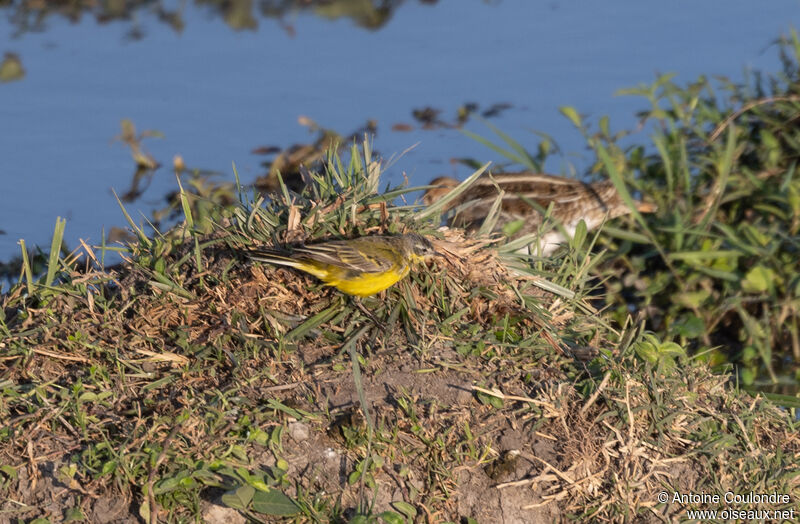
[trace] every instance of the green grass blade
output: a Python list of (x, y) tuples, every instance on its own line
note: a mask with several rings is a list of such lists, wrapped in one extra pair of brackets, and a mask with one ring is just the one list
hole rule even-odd
[(445, 196), (433, 204), (412, 215), (413, 220), (418, 221), (434, 215), (441, 212), (448, 204), (457, 198), (480, 176), (484, 173), (492, 162), (487, 162)]
[(102, 227), (101, 231), (100, 262), (101, 267), (99, 268), (103, 271), (105, 271), (105, 256), (107, 248), (106, 244), (106, 240), (105, 227)]
[(537, 277), (531, 280), (532, 284), (542, 289), (550, 292), (567, 299), (573, 299), (576, 297), (576, 293), (560, 285), (546, 279), (542, 278), (540, 273), (529, 267), (523, 267), (512, 263), (508, 266), (519, 274)]
[(128, 213), (115, 191), (112, 188), (112, 193), (113, 193), (122, 211), (125, 218), (129, 225), (135, 232), (140, 242), (144, 247), (148, 249), (152, 247), (152, 243), (151, 241), (140, 227), (137, 226)]
[(741, 252), (733, 250), (710, 250), (706, 251), (680, 252), (673, 252), (668, 255), (668, 259), (675, 261), (700, 262), (717, 259), (726, 259), (731, 258), (735, 259), (744, 255)]
[(234, 174), (235, 180), (235, 184), (239, 203), (246, 206), (246, 203), (243, 197), (243, 193), (239, 175), (236, 166), (235, 162), (232, 162), (232, 169)]
[(597, 153), (605, 168), (615, 188), (635, 219), (643, 229), (647, 231), (651, 238), (655, 237), (637, 208), (637, 204), (629, 192), (620, 172), (611, 158), (606, 148), (601, 145), (597, 145)]
[(796, 409), (800, 409), (800, 398), (794, 396), (763, 391), (757, 388), (749, 387), (743, 387), (742, 389), (755, 397), (762, 396), (768, 399), (776, 404), (788, 409), (794, 408)]
[(465, 129), (460, 129), (461, 133), (484, 145), (504, 157), (512, 161), (521, 165), (527, 165), (526, 159), (517, 155), (511, 151), (504, 149), (490, 141), (477, 134)]
[(32, 296), (34, 290), (33, 285), (33, 281), (32, 270), (27, 250), (24, 239), (20, 239), (19, 243), (21, 247), (22, 257), (22, 269), (25, 277), (28, 296)]
[(541, 171), (541, 166), (536, 161), (520, 143), (515, 140), (509, 135), (505, 133), (485, 119), (479, 118), (477, 119), (481, 121), (497, 135), (515, 152), (517, 157), (522, 159), (520, 164), (529, 169), (536, 171)]
[(195, 230), (191, 206), (189, 202), (188, 197), (181, 183), (180, 178), (176, 171), (176, 180), (180, 190), (180, 199), (182, 208), (189, 230), (194, 242), (195, 263), (198, 271), (201, 272), (203, 271), (201, 252), (199, 244), (199, 240)]
[(513, 253), (536, 242), (541, 236), (539, 232), (524, 235), (517, 238), (498, 247), (498, 253)]
[(665, 142), (664, 135), (661, 133), (657, 133), (652, 136), (652, 140), (659, 154), (663, 167), (667, 184), (667, 195), (670, 199), (675, 197), (674, 189), (675, 185), (674, 180), (674, 175), (671, 157), (669, 156)]
[(716, 194), (711, 204), (704, 213), (700, 226), (702, 230), (708, 231), (712, 224), (712, 220), (716, 214), (721, 202), (721, 198), (725, 191), (733, 162), (735, 152), (736, 140), (735, 126), (732, 123), (728, 130), (725, 150), (717, 171), (718, 177), (714, 184)]
[(56, 224), (51, 244), (45, 281), (45, 286), (51, 286), (59, 269), (59, 257), (63, 240), (63, 236), (66, 223), (66, 220), (59, 217), (57, 217)]
[(361, 327), (346, 343), (346, 348), (351, 358), (354, 384), (370, 432), (374, 431), (374, 422), (369, 411), (365, 392), (363, 386), (363, 382), (358, 359), (358, 355), (356, 350), (357, 342), (368, 330), (371, 326), (368, 324)]
[(196, 299), (195, 295), (185, 289), (166, 276), (158, 272), (153, 272), (152, 275), (156, 281), (150, 281), (151, 285), (167, 292), (172, 292), (186, 299)]
[(650, 244), (650, 238), (642, 234), (608, 225), (603, 225), (602, 231), (610, 236), (623, 240), (627, 240), (635, 243), (644, 244)]
[(499, 217), (499, 215), (505, 192), (501, 190), (497, 196), (478, 231), (478, 236), (483, 236), (487, 235), (494, 230)]
[(341, 303), (336, 303), (309, 318), (300, 325), (285, 335), (285, 339), (288, 341), (299, 339), (325, 322), (331, 319), (338, 314), (341, 308)]

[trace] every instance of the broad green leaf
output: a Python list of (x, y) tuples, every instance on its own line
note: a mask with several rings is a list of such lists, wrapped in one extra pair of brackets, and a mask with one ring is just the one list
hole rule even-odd
[(678, 344), (674, 342), (665, 342), (660, 345), (659, 349), (659, 353), (661, 357), (683, 357), (687, 355), (685, 349)]
[(525, 223), (525, 219), (519, 219), (508, 222), (502, 226), (502, 231), (506, 236), (511, 237), (519, 231), (523, 227)]
[(109, 474), (117, 469), (118, 464), (116, 460), (110, 460), (104, 464), (101, 471), (102, 475), (105, 475)]
[(253, 510), (259, 513), (270, 515), (283, 516), (293, 515), (298, 513), (299, 509), (296, 503), (290, 498), (280, 491), (272, 489), (266, 492), (257, 491), (253, 497)]
[(710, 291), (703, 289), (691, 292), (676, 293), (672, 297), (673, 301), (676, 303), (692, 309), (698, 308), (710, 297)]
[(403, 514), (407, 518), (412, 521), (417, 515), (417, 511), (416, 507), (404, 501), (398, 501), (391, 503), (392, 507)]
[(155, 494), (160, 494), (165, 493), (171, 491), (175, 489), (180, 485), (182, 480), (181, 476), (176, 476), (161, 480), (154, 485), (153, 492)]
[(582, 218), (577, 224), (575, 232), (571, 241), (571, 246), (575, 249), (579, 249), (583, 244), (586, 238), (587, 232), (587, 227), (585, 222)]
[(261, 492), (267, 492), (271, 490), (270, 486), (262, 480), (258, 478), (250, 478), (249, 484)]
[(222, 502), (227, 506), (234, 509), (246, 509), (256, 493), (255, 488), (249, 485), (244, 485), (233, 491), (223, 494), (221, 498)]
[(751, 385), (755, 381), (756, 375), (755, 371), (750, 368), (742, 368), (740, 371), (740, 376), (741, 380), (744, 385)]
[(570, 120), (570, 121), (576, 128), (581, 129), (582, 127), (582, 120), (579, 114), (576, 109), (570, 106), (563, 106), (559, 108), (560, 113)]
[(693, 314), (688, 314), (680, 318), (673, 326), (674, 330), (673, 332), (679, 335), (679, 336), (691, 339), (697, 338), (704, 334), (705, 330), (705, 326), (702, 319)]
[(348, 481), (347, 481), (349, 485), (354, 485), (360, 479), (362, 472), (359, 470), (358, 470), (351, 472), (348, 476)]
[(503, 406), (503, 400), (496, 396), (492, 395), (488, 395), (479, 391), (478, 390), (477, 395), (478, 400), (484, 404), (487, 404), (497, 409), (501, 409)]
[(745, 292), (752, 293), (761, 293), (771, 289), (776, 276), (773, 270), (764, 266), (758, 265), (749, 270), (745, 276), (745, 278), (742, 282), (742, 288)]
[(406, 520), (403, 516), (397, 513), (389, 511), (385, 511), (378, 515), (380, 518), (388, 524), (405, 524)]
[(64, 522), (71, 522), (82, 521), (86, 520), (86, 518), (82, 511), (80, 507), (76, 506), (66, 510), (64, 514)]
[(742, 351), (741, 361), (746, 362), (751, 362), (758, 357), (758, 351), (755, 347), (751, 345), (746, 345)]
[(660, 343), (657, 337), (649, 333), (644, 335), (643, 339), (637, 343), (634, 349), (637, 355), (645, 361), (653, 365), (654, 365), (658, 362), (659, 354), (658, 348)]
[(143, 519), (145, 523), (150, 524), (155, 524), (150, 522), (150, 506), (148, 497), (144, 497), (144, 501), (142, 503), (139, 508), (139, 516)]

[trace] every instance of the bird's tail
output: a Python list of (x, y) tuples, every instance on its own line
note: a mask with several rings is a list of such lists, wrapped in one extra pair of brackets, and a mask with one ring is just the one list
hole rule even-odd
[(253, 260), (266, 263), (291, 267), (298, 268), (305, 265), (303, 263), (282, 254), (281, 252), (267, 249), (252, 249), (247, 252), (248, 256)]

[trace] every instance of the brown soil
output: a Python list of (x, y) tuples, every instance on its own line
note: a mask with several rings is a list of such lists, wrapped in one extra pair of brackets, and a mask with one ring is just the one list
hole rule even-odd
[[(237, 467), (268, 472), (282, 458), (288, 465), (282, 490), (291, 497), (320, 498), (340, 507), (343, 520), (368, 501), (376, 515), (402, 500), (416, 507), (419, 522), (458, 521), (469, 516), (484, 524), (592, 520), (654, 522), (675, 518), (681, 508), (659, 508), (653, 496), (666, 485), (687, 492), (708, 487), (716, 470), (721, 482), (735, 485), (749, 475), (746, 445), (766, 457), (800, 457), (800, 439), (785, 425), (785, 417), (766, 402), (728, 393), (724, 380), (699, 367), (687, 367), (680, 378), (647, 371), (629, 358), (605, 363), (608, 373), (589, 380), (585, 363), (575, 361), (567, 346), (615, 348), (600, 335), (582, 336), (583, 322), (556, 299), (509, 274), (495, 261), (468, 249), (440, 270), (452, 311), (468, 310), (454, 326), (457, 339), (443, 335), (434, 318), (424, 313), (438, 307), (419, 281), (400, 286), (377, 304), (397, 305), (400, 292), (417, 306), (381, 330), (349, 309), (294, 340), (289, 334), (311, 316), (343, 302), (340, 296), (291, 271), (238, 264), (223, 282), (199, 284), (200, 275), (187, 275), (182, 287), (194, 295), (191, 299), (162, 291), (144, 271), (132, 267), (113, 277), (117, 284), (103, 289), (116, 308), (103, 310), (90, 295), (60, 294), (43, 307), (12, 311), (13, 294), (4, 298), (6, 316), (30, 351), (10, 355), (0, 381), (29, 395), (3, 397), (8, 429), (0, 443), (0, 465), (13, 466), (17, 478), (0, 476), (0, 522), (41, 517), (62, 523), (71, 508), (80, 508), (89, 522), (132, 522), (197, 517), (214, 522), (240, 522), (241, 514), (224, 507), (220, 497), (231, 481), (193, 491), (199, 499), (152, 497), (162, 479), (218, 461)], [(471, 326), (481, 333), (493, 333), (509, 315), (515, 318), (525, 344), (496, 344), (464, 349)], [(531, 317), (507, 287), (488, 295), (467, 293), (479, 285), (514, 281), (541, 302), (549, 318)], [(363, 392), (376, 429), (371, 445), (354, 376), (346, 347), (361, 326), (372, 326), (352, 343), (364, 359)], [(727, 451), (702, 452), (697, 429), (709, 418), (721, 421), (734, 440)], [(382, 463), (371, 466), (376, 489), (347, 481), (369, 450)], [(207, 274), (222, 274), (231, 268), (231, 256), (221, 253), (207, 261)], [(277, 444), (260, 443), (249, 438), (255, 428), (267, 433), (283, 428)], [(744, 441), (735, 422), (756, 411), (765, 415), (751, 424)], [(485, 397), (474, 386), (497, 392)], [(490, 398), (506, 395), (501, 407)], [(81, 277), (108, 280), (107, 274)], [(578, 390), (593, 381), (588, 394)]]

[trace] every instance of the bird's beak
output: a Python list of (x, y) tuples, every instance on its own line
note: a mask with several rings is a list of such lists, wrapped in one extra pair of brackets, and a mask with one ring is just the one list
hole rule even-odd
[(637, 206), (637, 210), (642, 213), (654, 213), (658, 211), (656, 204), (649, 202), (640, 202)]

